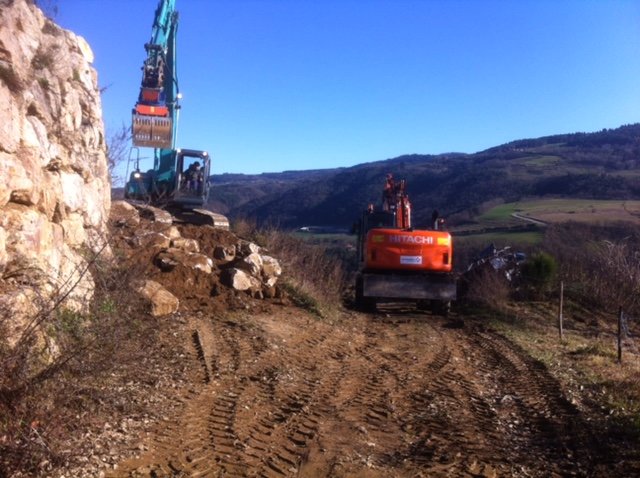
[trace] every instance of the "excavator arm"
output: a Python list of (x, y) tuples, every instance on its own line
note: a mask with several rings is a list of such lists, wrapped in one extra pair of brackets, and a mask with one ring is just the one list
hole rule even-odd
[(135, 169), (125, 187), (125, 199), (172, 211), (173, 216), (188, 222), (202, 222), (224, 228), (229, 226), (227, 218), (219, 214), (204, 209), (209, 193), (209, 181), (211, 158), (207, 152), (176, 147), (178, 116), (180, 94), (177, 81), (176, 38), (178, 23), (178, 14), (175, 8), (175, 0), (159, 0), (154, 17), (151, 39), (145, 46), (147, 55), (142, 68), (142, 79), (138, 100), (132, 112), (133, 147), (154, 148), (154, 167), (146, 172), (140, 170), (139, 151)]
[(142, 68), (142, 80), (138, 100), (132, 112), (133, 146), (169, 149), (174, 148), (177, 123), (175, 116), (179, 107), (178, 102), (179, 96), (175, 60), (175, 51), (178, 20), (178, 14), (175, 8), (175, 0), (161, 0), (156, 10), (153, 23), (151, 39), (145, 46), (147, 55)]

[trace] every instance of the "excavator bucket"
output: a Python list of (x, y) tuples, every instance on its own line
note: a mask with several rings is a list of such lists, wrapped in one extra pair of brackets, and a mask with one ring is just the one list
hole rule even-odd
[(147, 147), (163, 149), (173, 149), (172, 143), (173, 129), (172, 119), (168, 117), (155, 116), (149, 115), (143, 115), (134, 113), (132, 118), (133, 136), (133, 145), (139, 147)]

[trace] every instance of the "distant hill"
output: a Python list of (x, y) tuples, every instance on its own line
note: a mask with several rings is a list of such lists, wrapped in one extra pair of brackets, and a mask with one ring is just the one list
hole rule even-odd
[(232, 217), (253, 217), (260, 223), (273, 223), (282, 227), (325, 226), (349, 227), (369, 203), (379, 204), (385, 175), (390, 172), (398, 179), (406, 179), (409, 193), (413, 204), (415, 225), (427, 224), (434, 208), (460, 224), (485, 210), (486, 205), (539, 197), (552, 197), (598, 199), (640, 199), (640, 123), (592, 133), (577, 133), (518, 140), (473, 154), (453, 153), (434, 155), (415, 154), (343, 168), (305, 171), (291, 171), (255, 175), (227, 174), (212, 176), (213, 187), (209, 207)]

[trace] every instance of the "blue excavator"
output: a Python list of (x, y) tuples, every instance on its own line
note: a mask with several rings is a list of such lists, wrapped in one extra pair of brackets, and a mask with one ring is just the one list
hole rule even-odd
[(143, 173), (140, 169), (139, 152), (134, 170), (125, 186), (125, 197), (140, 206), (148, 205), (166, 210), (181, 220), (190, 217), (192, 222), (210, 223), (220, 227), (228, 227), (228, 220), (223, 216), (204, 209), (209, 193), (210, 156), (207, 152), (189, 149), (176, 149), (176, 143), (180, 95), (178, 85), (176, 62), (176, 40), (178, 25), (178, 13), (175, 9), (175, 0), (160, 0), (156, 9), (150, 41), (144, 45), (147, 55), (142, 68), (142, 80), (138, 99), (132, 111), (132, 140), (134, 148), (154, 148), (154, 168)]

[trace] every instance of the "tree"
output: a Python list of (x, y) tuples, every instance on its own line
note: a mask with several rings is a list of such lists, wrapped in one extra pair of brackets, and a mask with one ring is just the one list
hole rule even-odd
[(127, 155), (131, 138), (131, 128), (123, 124), (119, 129), (107, 133), (107, 158), (109, 171), (112, 180), (112, 184), (116, 184), (127, 179), (118, 175), (116, 168), (128, 159)]

